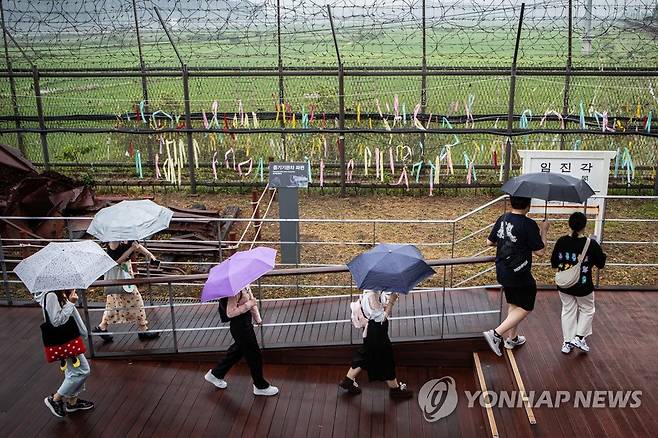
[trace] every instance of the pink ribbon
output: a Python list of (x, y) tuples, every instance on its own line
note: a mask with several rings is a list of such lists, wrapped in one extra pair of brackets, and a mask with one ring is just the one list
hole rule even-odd
[(393, 105), (394, 107), (394, 111), (395, 119), (399, 119), (399, 100), (398, 95), (395, 95), (394, 97), (394, 101)]
[(409, 184), (408, 179), (406, 166), (404, 166), (402, 172), (398, 181), (395, 185), (400, 185), (404, 179), (406, 190), (407, 192), (409, 189)]
[[(309, 119), (309, 123), (311, 123), (314, 121), (315, 115), (315, 109), (316, 105), (311, 103), (310, 108), (311, 111)], [(326, 144), (326, 141), (325, 142)]]
[(159, 141), (159, 153), (161, 154), (163, 153), (163, 149), (165, 142), (164, 137), (161, 135), (160, 134)]
[(253, 160), (254, 159), (250, 158), (248, 160), (241, 162), (238, 165), (238, 171), (240, 176), (243, 176), (241, 168), (242, 166), (247, 164), (248, 162), (249, 166), (248, 170), (244, 175), (244, 176), (248, 176), (251, 173), (253, 165)]
[(374, 155), (375, 153), (375, 160), (376, 174), (376, 178), (379, 178), (380, 176), (380, 153), (379, 148), (375, 148)]
[(244, 116), (243, 104), (241, 100), (239, 100), (238, 103), (238, 109), (240, 121), (240, 126), (244, 126), (245, 123)]
[(609, 121), (608, 119), (608, 115), (607, 111), (604, 111), (602, 115), (602, 131), (604, 132), (608, 131), (610, 132), (614, 132), (616, 131), (612, 128), (608, 126)]
[(540, 122), (539, 126), (544, 126), (545, 121), (548, 116), (551, 115), (555, 115), (560, 121), (561, 129), (565, 129), (564, 121), (562, 115), (555, 111), (549, 110), (547, 110)]
[(427, 129), (429, 129), (431, 120), (433, 115), (433, 113), (430, 113), (426, 126)]
[(203, 124), (205, 129), (208, 129), (209, 127), (209, 125), (207, 117), (205, 111), (202, 111)]
[(320, 183), (320, 187), (323, 187), (324, 185), (324, 174), (325, 164), (323, 159), (321, 159), (320, 162), (320, 171), (319, 175)]
[(160, 171), (159, 168), (159, 154), (155, 154), (155, 173), (156, 179), (160, 179), (161, 177)]
[[(430, 170), (429, 181), (429, 195), (430, 197), (433, 196), (434, 177), (433, 172)], [(430, 168), (431, 170), (432, 168), (431, 163), (431, 159), (430, 161)]]
[(328, 149), (326, 137), (323, 134), (323, 139), (324, 155), (325, 159), (327, 157)]
[(468, 167), (467, 178), (467, 184), (469, 184), (469, 186), (472, 182), (472, 178), (473, 162), (470, 162)]
[(352, 179), (354, 167), (354, 161), (352, 158), (347, 164), (346, 168), (347, 174), (347, 180), (348, 182), (352, 182)]
[(218, 152), (214, 152), (212, 159), (212, 169), (214, 180), (217, 180), (217, 173), (216, 164), (218, 163), (216, 159), (217, 153)]

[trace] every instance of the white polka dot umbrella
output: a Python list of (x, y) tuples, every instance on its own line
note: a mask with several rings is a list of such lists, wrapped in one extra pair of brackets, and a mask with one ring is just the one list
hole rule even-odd
[(76, 242), (51, 242), (47, 246), (31, 256), (21, 261), (14, 270), (15, 273), (25, 285), (31, 293), (36, 294), (42, 292), (57, 290), (84, 289), (88, 288), (92, 283), (116, 264), (97, 243), (90, 240)]

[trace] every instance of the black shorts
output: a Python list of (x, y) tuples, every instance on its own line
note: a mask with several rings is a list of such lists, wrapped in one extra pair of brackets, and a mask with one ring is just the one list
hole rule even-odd
[(536, 282), (534, 283), (522, 286), (514, 286), (510, 287), (506, 286), (503, 287), (507, 303), (516, 305), (527, 311), (533, 311), (537, 292)]

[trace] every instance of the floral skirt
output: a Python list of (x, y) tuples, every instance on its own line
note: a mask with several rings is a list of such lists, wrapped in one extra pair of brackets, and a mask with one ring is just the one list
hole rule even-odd
[(143, 299), (138, 289), (135, 286), (133, 293), (111, 294), (106, 295), (106, 306), (103, 319), (107, 324), (116, 324), (134, 322), (140, 327), (144, 328), (148, 326), (148, 322), (146, 316)]

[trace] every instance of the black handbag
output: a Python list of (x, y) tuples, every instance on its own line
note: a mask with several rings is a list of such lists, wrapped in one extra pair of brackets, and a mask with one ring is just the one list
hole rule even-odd
[[(531, 264), (525, 254), (524, 247), (512, 241), (505, 231), (503, 242), (499, 250), (498, 255), (504, 266), (516, 274), (519, 275), (523, 274), (529, 271)], [(502, 227), (505, 228), (506, 215), (501, 224)]]
[(80, 354), (84, 354), (86, 349), (82, 340), (78, 326), (74, 318), (71, 316), (65, 324), (58, 326), (54, 326), (51, 322), (48, 313), (45, 308), (45, 303), (48, 296), (44, 297), (44, 314), (45, 322), (40, 325), (44, 347), (47, 362), (63, 361), (70, 357), (75, 357)]

